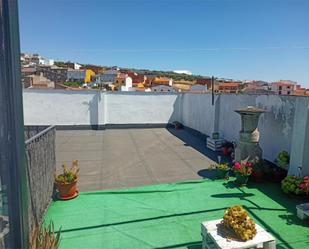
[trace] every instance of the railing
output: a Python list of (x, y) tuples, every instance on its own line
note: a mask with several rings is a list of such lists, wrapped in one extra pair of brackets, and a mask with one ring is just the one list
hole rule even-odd
[[(25, 146), (27, 166), (27, 170), (29, 201), (28, 205), (29, 209), (29, 224), (30, 232), (33, 226), (41, 223), (44, 213), (52, 198), (53, 193), (54, 173), (56, 168), (55, 151), (55, 126), (50, 126), (45, 129), (39, 127), (36, 129), (32, 127), (25, 127), (25, 136), (31, 134), (33, 136), (25, 141)], [(34, 136), (35, 131), (37, 132)]]
[(25, 126), (24, 129), (25, 141), (26, 141), (33, 137), (42, 131), (43, 131), (49, 127), (47, 126)]

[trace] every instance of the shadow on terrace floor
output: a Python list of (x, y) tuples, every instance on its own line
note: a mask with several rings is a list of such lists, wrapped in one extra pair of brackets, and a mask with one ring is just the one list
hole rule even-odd
[[(180, 139), (184, 142), (185, 146), (191, 147), (212, 160), (215, 162), (219, 162), (219, 157), (221, 158), (221, 162), (224, 162), (231, 163), (231, 158), (225, 156), (220, 152), (215, 152), (211, 150), (206, 147), (206, 136), (192, 129), (185, 127), (181, 129), (169, 128), (167, 128), (168, 131), (176, 137)], [(216, 178), (215, 172), (206, 168), (198, 171), (197, 173), (199, 176), (213, 180), (217, 179)]]

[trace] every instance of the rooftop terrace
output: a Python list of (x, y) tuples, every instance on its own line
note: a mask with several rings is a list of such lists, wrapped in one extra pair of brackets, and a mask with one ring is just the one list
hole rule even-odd
[[(297, 218), (295, 206), (306, 201), (284, 194), (280, 188), (280, 184), (266, 181), (261, 184), (249, 183), (241, 188), (236, 186), (233, 177), (223, 180), (215, 180), (208, 168), (218, 156), (205, 148), (205, 137), (219, 134), (221, 138), (238, 143), (236, 149), (236, 158), (242, 152), (254, 152), (262, 158), (273, 162), (280, 151), (287, 151), (290, 155), (288, 173), (292, 175), (309, 176), (309, 98), (289, 96), (205, 94), (177, 93), (172, 94), (136, 93), (114, 93), (95, 91), (26, 90), (22, 93), (20, 71), (20, 50), (17, 0), (0, 0), (0, 188), (0, 248), (29, 248), (35, 231), (42, 233), (42, 227), (52, 221), (57, 232), (61, 230), (60, 249), (143, 249), (152, 248), (161, 249), (174, 248), (201, 249), (201, 222), (222, 218), (226, 208), (235, 205), (243, 205), (253, 219), (276, 238), (276, 249), (309, 248), (309, 220), (303, 221)], [(79, 159), (81, 171), (78, 178), (70, 171), (55, 180), (54, 173), (61, 163)], [(241, 125), (240, 118), (234, 111), (248, 106), (255, 106), (265, 110), (258, 123), (257, 116), (242, 116), (242, 121), (247, 120), (247, 125)], [(69, 201), (60, 201), (55, 189), (73, 186), (78, 180), (80, 193), (75, 190), (61, 197), (66, 198), (79, 194)], [(163, 129), (176, 120), (184, 125), (184, 130)], [(46, 244), (39, 248), (47, 249)], [(226, 244), (231, 238), (226, 237)], [(256, 132), (257, 124), (260, 134)], [(240, 128), (242, 132), (239, 142)]]
[[(233, 205), (241, 204), (246, 208), (254, 220), (277, 238), (277, 248), (305, 248), (309, 245), (308, 222), (297, 219), (295, 206), (303, 201), (292, 199), (281, 192), (280, 184), (271, 183), (255, 184), (250, 183), (247, 187), (240, 188), (234, 185), (233, 178), (225, 181), (214, 179), (209, 166), (218, 160), (218, 155), (205, 147), (205, 138), (215, 131), (219, 132), (221, 137), (231, 141), (237, 141), (241, 127), (240, 117), (233, 111), (248, 106), (257, 106), (266, 110), (259, 122), (260, 140), (264, 158), (273, 162), (280, 150), (287, 150), (291, 155), (291, 173), (308, 172), (308, 157), (307, 153), (309, 137), (309, 99), (293, 97), (230, 95), (215, 95), (212, 105), (211, 94), (159, 94), (80, 92), (59, 91), (24, 91), (25, 120), (27, 125), (56, 125), (55, 152), (57, 169), (59, 170), (62, 163), (69, 163), (73, 160), (79, 160), (80, 174), (78, 185), (80, 195), (75, 199), (68, 201), (53, 200), (45, 216), (45, 222), (53, 221), (58, 230), (61, 226), (62, 236), (60, 249), (79, 248), (179, 248), (196, 249), (201, 247), (200, 225), (202, 221), (222, 218), (225, 209)], [(174, 121), (179, 121), (184, 125), (184, 129), (165, 128)]]
[(79, 160), (80, 176), (79, 187), (80, 191), (85, 191), (106, 189), (125, 188), (143, 185), (147, 185), (172, 182), (184, 180), (201, 178), (204, 170), (214, 163), (213, 159), (217, 160), (216, 154), (210, 150), (206, 148), (204, 140), (186, 130), (180, 130), (160, 128), (150, 128), (146, 129), (112, 129), (93, 131), (95, 130), (56, 131), (56, 157), (58, 170), (63, 163), (70, 164), (73, 159)]

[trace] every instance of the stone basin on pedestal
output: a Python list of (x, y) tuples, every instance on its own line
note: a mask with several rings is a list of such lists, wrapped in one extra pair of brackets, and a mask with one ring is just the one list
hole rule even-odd
[(249, 106), (243, 109), (234, 110), (241, 115), (241, 131), (239, 132), (240, 136), (235, 151), (235, 157), (236, 161), (244, 160), (248, 158), (250, 160), (258, 158), (258, 160), (262, 160), (262, 150), (259, 145), (259, 132), (257, 127), (260, 115), (266, 111), (253, 106)]

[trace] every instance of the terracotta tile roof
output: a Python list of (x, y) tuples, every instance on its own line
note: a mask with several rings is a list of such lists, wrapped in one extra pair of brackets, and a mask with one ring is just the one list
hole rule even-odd
[(20, 70), (24, 73), (33, 73), (37, 71), (36, 68), (30, 67), (25, 67)]
[(222, 87), (238, 87), (242, 84), (238, 83), (226, 82), (224, 83), (219, 83), (219, 86)]

